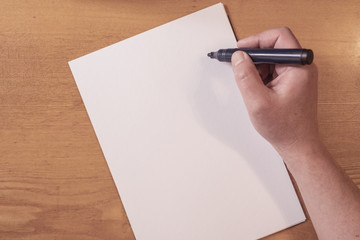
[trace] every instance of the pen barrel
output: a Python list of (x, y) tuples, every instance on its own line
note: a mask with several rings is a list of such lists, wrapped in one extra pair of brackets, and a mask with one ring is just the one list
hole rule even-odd
[(254, 63), (258, 64), (262, 63), (269, 64), (289, 64), (304, 65), (311, 64), (313, 60), (313, 54), (312, 50), (308, 49), (253, 49), (243, 48), (241, 49), (235, 48), (233, 49), (220, 49), (217, 53), (217, 59), (220, 61), (231, 62), (231, 57), (234, 52), (239, 51), (244, 51), (250, 56)]

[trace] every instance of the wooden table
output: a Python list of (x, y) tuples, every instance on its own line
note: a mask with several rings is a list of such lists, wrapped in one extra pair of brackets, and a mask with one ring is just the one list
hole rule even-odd
[[(152, 1), (78, 0), (48, 1), (1, 0), (0, 5), (0, 216), (0, 239), (79, 239), (84, 240), (107, 239), (134, 239), (133, 234), (105, 160), (69, 68), (67, 62), (83, 55), (216, 3), (210, 0), (174, 1), (156, 0)], [(347, 1), (273, 1), (237, 1), (223, 0), (237, 37), (241, 38), (270, 28), (289, 26), (297, 36), (303, 46), (314, 50), (316, 63), (319, 68), (319, 110), (320, 130), (325, 143), (336, 160), (359, 187), (360, 184), (360, 2), (355, 0)], [(265, 239), (317, 239), (310, 220), (271, 236)]]

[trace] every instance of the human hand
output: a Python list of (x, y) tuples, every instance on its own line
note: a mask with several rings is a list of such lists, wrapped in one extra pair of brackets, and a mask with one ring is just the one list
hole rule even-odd
[[(246, 53), (238, 51), (234, 53), (232, 57), (232, 63), (236, 81), (241, 93), (253, 125), (260, 134), (273, 145), (278, 152), (282, 155), (300, 148), (305, 148), (311, 144), (319, 142), (317, 123), (317, 67), (313, 64), (304, 66), (282, 65), (273, 65), (261, 64), (255, 66), (250, 57)], [(300, 44), (292, 33), (288, 28), (278, 28), (269, 30), (253, 36), (240, 40), (237, 44), (239, 48), (301, 48)]]

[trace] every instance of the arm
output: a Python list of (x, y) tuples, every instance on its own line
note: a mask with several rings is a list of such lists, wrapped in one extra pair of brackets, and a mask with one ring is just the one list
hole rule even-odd
[[(242, 52), (235, 52), (232, 57), (232, 63), (236, 81), (246, 105), (251, 121), (258, 132), (273, 145), (283, 159), (287, 167), (293, 176), (299, 188), (316, 231), (319, 238), (328, 240), (335, 239), (360, 239), (360, 192), (356, 186), (343, 172), (335, 162), (322, 143), (319, 136), (317, 124), (317, 70), (315, 65), (303, 66), (267, 65), (263, 64), (255, 66), (248, 55)], [(300, 48), (300, 45), (289, 29), (285, 28), (269, 30), (259, 34), (239, 41), (237, 47), (284, 48)]]

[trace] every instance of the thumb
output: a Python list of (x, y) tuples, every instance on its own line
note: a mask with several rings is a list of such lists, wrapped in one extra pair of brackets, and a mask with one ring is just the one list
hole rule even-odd
[(246, 52), (238, 51), (232, 54), (232, 65), (236, 81), (239, 88), (245, 104), (250, 112), (256, 108), (261, 106), (261, 104), (266, 104), (269, 102), (267, 101), (269, 94), (269, 89), (264, 85), (262, 80), (253, 62)]

